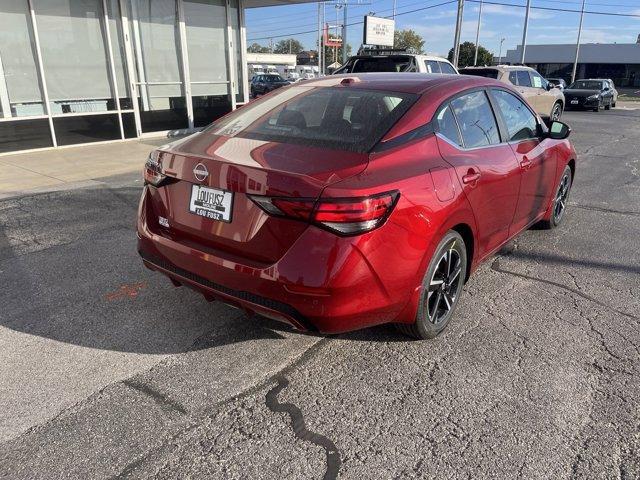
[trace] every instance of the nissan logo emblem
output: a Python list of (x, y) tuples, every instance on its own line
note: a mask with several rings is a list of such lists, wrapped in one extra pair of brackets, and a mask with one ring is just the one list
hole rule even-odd
[(203, 181), (208, 177), (209, 173), (207, 169), (202, 163), (198, 163), (194, 168), (193, 171), (195, 178), (199, 181)]

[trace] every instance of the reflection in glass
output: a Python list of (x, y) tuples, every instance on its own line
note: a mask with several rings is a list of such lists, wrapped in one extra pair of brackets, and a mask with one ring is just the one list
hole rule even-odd
[(33, 35), (28, 7), (27, 0), (1, 0), (0, 6), (0, 117), (19, 117), (41, 115), (45, 114), (43, 95), (38, 73)]
[(225, 114), (231, 111), (231, 104), (228, 95), (211, 96), (204, 96), (192, 97), (193, 102), (194, 122), (194, 127), (204, 127)]
[(175, 0), (132, 0), (133, 34), (140, 95), (139, 100), (142, 132), (187, 128), (188, 124), (180, 64), (179, 35), (177, 17), (177, 8)]
[(58, 145), (69, 145), (120, 139), (121, 137), (119, 125), (118, 114), (110, 114), (58, 117), (53, 119), (55, 133)]
[(22, 150), (51, 147), (53, 146), (48, 118), (20, 120), (5, 122), (0, 122), (0, 153)]
[(36, 14), (40, 44), (49, 97), (53, 114), (105, 111), (115, 109), (108, 65), (108, 55), (103, 30), (103, 20), (104, 14), (101, 0), (34, 0), (34, 9)]

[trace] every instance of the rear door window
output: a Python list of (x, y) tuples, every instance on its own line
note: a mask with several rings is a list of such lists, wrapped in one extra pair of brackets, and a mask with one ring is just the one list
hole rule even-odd
[(519, 86), (530, 87), (532, 86), (531, 79), (528, 71), (524, 70), (518, 70), (517, 73), (518, 84)]
[(427, 67), (427, 72), (430, 73), (441, 73), (441, 70), (438, 62), (433, 60), (428, 60), (426, 61)]
[(450, 102), (461, 131), (463, 143), (465, 148), (473, 148), (486, 146), (500, 143), (500, 138), (497, 123), (485, 92), (483, 91), (477, 91), (456, 98)]
[(301, 87), (288, 88), (238, 109), (212, 125), (206, 130), (217, 135), (230, 136), (285, 143), (289, 143), (360, 152), (369, 151), (417, 99), (417, 95), (411, 94), (336, 87)]
[(440, 66), (442, 74), (456, 74), (455, 70), (449, 63), (445, 62), (438, 62)]
[(437, 128), (439, 133), (458, 146), (462, 146), (462, 142), (460, 137), (460, 133), (454, 116), (449, 105), (448, 105), (439, 112), (436, 118)]

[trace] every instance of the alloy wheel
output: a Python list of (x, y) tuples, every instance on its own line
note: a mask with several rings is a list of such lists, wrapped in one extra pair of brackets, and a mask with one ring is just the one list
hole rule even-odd
[(554, 218), (557, 224), (561, 220), (564, 213), (566, 209), (566, 204), (569, 192), (570, 186), (570, 181), (569, 174), (565, 173), (562, 178), (560, 182), (556, 196), (554, 210)]
[(461, 269), (462, 271), (462, 263), (459, 252), (454, 249), (455, 240), (444, 252), (440, 258), (430, 281), (428, 293), (425, 297), (425, 305), (429, 321), (433, 324), (438, 325), (444, 320), (455, 304), (457, 300), (462, 280)]
[(560, 104), (556, 104), (553, 110), (551, 118), (553, 121), (558, 120), (561, 116), (561, 109)]

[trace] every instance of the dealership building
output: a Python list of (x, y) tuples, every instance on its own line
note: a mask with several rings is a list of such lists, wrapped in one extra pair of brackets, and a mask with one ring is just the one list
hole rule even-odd
[(199, 128), (248, 100), (246, 41), (244, 25), (244, 8), (303, 2), (276, 0), (0, 0), (0, 153), (134, 138)]
[[(591, 78), (608, 78), (613, 80), (616, 86), (634, 88), (640, 87), (640, 35), (638, 44), (609, 44), (589, 43), (580, 45), (577, 69), (576, 79)], [(545, 77), (560, 78), (570, 81), (576, 52), (576, 44), (551, 44), (547, 45), (527, 45), (525, 52), (525, 64), (534, 68)], [(521, 58), (522, 46), (508, 51), (505, 58), (506, 63), (513, 64), (519, 63)]]

